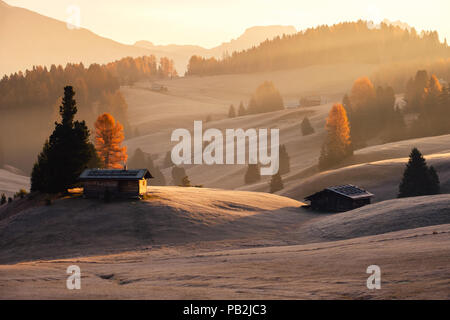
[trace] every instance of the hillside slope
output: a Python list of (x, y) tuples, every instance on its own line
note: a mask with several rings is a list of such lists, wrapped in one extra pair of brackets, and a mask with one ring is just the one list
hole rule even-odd
[(34, 65), (44, 65), (74, 63), (82, 62), (86, 65), (93, 63), (105, 63), (128, 56), (139, 56), (152, 54), (148, 49), (122, 44), (106, 38), (101, 37), (86, 29), (72, 30), (68, 29), (65, 22), (59, 21), (22, 8), (10, 6), (0, 0), (0, 77), (4, 74), (8, 74), (22, 70), (29, 69)]
[(397, 199), (390, 200), (366, 206), (350, 211), (320, 218), (303, 225), (297, 230), (293, 236), (311, 242), (333, 241), (382, 234), (395, 231), (412, 229), (429, 226), (436, 226), (450, 223), (450, 194), (443, 194), (441, 195), (427, 196)]
[[(397, 158), (385, 160), (376, 161), (358, 164), (319, 173), (304, 179), (294, 180), (292, 179), (285, 183), (285, 188), (279, 193), (285, 196), (302, 201), (305, 197), (323, 189), (327, 187), (335, 185), (350, 184), (356, 185), (368, 190), (375, 195), (371, 202), (377, 202), (396, 198), (398, 193), (398, 189), (408, 158)], [(426, 154), (427, 165), (431, 165), (436, 169), (440, 179), (442, 193), (450, 193), (450, 153), (438, 153), (434, 154)], [(383, 150), (385, 157), (389, 155), (387, 148)], [(377, 152), (371, 156), (374, 158), (381, 157)]]
[(9, 166), (4, 166), (6, 167), (0, 168), (0, 194), (5, 193), (7, 197), (11, 197), (17, 192), (21, 189), (30, 190), (30, 181), (29, 177), (25, 176), (25, 174), (14, 168)]
[[(293, 228), (314, 215), (310, 213), (302, 213), (302, 203), (285, 197), (261, 193), (243, 192), (197, 188), (165, 187), (150, 187), (150, 199), (143, 201), (114, 201), (110, 203), (79, 198), (57, 200), (50, 206), (35, 206), (12, 214), (7, 207), (0, 209), (0, 263), (22, 260), (48, 259), (50, 258), (98, 254), (134, 249), (144, 246), (186, 244), (198, 241), (216, 241), (226, 239), (270, 239), (281, 230)], [(25, 203), (32, 200), (24, 199)]]

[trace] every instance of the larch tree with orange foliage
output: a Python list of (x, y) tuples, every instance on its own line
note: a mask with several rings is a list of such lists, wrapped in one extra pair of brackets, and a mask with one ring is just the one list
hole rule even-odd
[(328, 116), (326, 123), (327, 136), (321, 150), (321, 154), (319, 160), (319, 169), (326, 169), (338, 163), (344, 159), (352, 155), (353, 153), (350, 137), (350, 128), (346, 112), (342, 104), (334, 104)]
[(115, 169), (119, 169), (123, 168), (127, 160), (127, 148), (121, 145), (124, 139), (123, 126), (118, 121), (116, 122), (113, 116), (107, 113), (98, 116), (95, 126), (96, 133), (95, 144), (97, 152), (105, 168)]
[(354, 108), (358, 108), (365, 107), (374, 99), (376, 93), (374, 87), (372, 83), (368, 77), (359, 77), (354, 83), (352, 87), (350, 97), (351, 103)]

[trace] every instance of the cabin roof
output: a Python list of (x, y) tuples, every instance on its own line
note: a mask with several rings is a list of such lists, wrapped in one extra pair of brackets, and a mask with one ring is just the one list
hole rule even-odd
[(311, 200), (315, 197), (325, 192), (332, 192), (345, 197), (353, 199), (369, 198), (374, 196), (373, 194), (363, 189), (353, 185), (348, 184), (350, 185), (344, 185), (328, 187), (321, 191), (309, 196), (304, 199), (310, 201)]
[(153, 178), (150, 172), (146, 169), (134, 169), (130, 170), (114, 169), (85, 169), (78, 179), (83, 180), (135, 180), (148, 179)]

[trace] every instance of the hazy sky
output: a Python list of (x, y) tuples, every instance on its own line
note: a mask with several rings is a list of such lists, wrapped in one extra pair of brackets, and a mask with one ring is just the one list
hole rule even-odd
[(354, 21), (360, 19), (379, 21), (386, 18), (392, 21), (400, 20), (409, 24), (419, 30), (438, 30), (442, 41), (445, 37), (450, 40), (450, 0), (408, 0), (378, 0), (374, 1), (354, 0), (311, 0), (307, 1), (297, 0), (38, 0), (4, 0), (7, 4), (26, 8), (66, 22), (68, 16), (67, 9), (70, 5), (77, 5), (81, 10), (81, 25), (100, 35), (125, 43), (131, 44), (138, 40), (149, 40), (156, 44), (196, 44), (208, 47), (212, 47), (238, 36), (248, 27), (259, 25), (293, 25), (299, 30), (322, 24), (331, 24), (343, 21)]

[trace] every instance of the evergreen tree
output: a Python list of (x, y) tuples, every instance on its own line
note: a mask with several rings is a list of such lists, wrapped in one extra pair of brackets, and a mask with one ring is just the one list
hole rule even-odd
[(417, 148), (413, 148), (410, 154), (409, 160), (404, 171), (403, 177), (399, 187), (399, 193), (398, 197), (409, 197), (434, 194), (438, 194), (440, 188), (438, 175), (433, 167), (428, 168), (426, 161), (420, 152)]
[(103, 168), (104, 165), (99, 156), (95, 148), (94, 144), (90, 143), (89, 142), (89, 147), (90, 159), (87, 166), (89, 168)]
[(164, 159), (163, 164), (163, 168), (168, 168), (173, 166), (174, 165), (171, 158), (171, 151), (167, 151), (167, 152)]
[(236, 117), (236, 113), (235, 108), (233, 104), (231, 104), (229, 108), (228, 115), (229, 118), (234, 118)]
[(139, 148), (137, 148), (134, 153), (132, 157), (130, 159), (128, 163), (128, 167), (131, 169), (141, 169), (146, 168), (147, 162), (147, 155)]
[(147, 164), (144, 166), (149, 170), (153, 177), (154, 178), (150, 180), (150, 184), (156, 186), (164, 186), (166, 185), (166, 181), (164, 176), (159, 167), (154, 165), (154, 161), (150, 155), (147, 155)]
[(305, 136), (309, 135), (314, 133), (315, 131), (310, 122), (308, 117), (306, 116), (305, 116), (301, 124), (301, 127), (302, 135)]
[(260, 172), (260, 168), (259, 164), (249, 164), (246, 172), (244, 178), (245, 184), (250, 184), (261, 180)]
[(353, 153), (350, 140), (350, 130), (348, 121), (344, 107), (340, 104), (335, 104), (330, 111), (326, 124), (327, 134), (326, 140), (322, 146), (321, 153), (319, 160), (319, 169), (326, 169), (338, 163)]
[(80, 174), (87, 167), (92, 155), (90, 151), (89, 140), (89, 131), (84, 121), (73, 121), (77, 111), (76, 102), (74, 98), (75, 93), (70, 85), (64, 88), (64, 95), (62, 103), (60, 107), (61, 123), (56, 122), (54, 131), (44, 145), (43, 150), (38, 156), (38, 160), (33, 168), (31, 179), (31, 190), (52, 193), (64, 192), (75, 185)]
[(280, 173), (281, 172), (276, 173), (278, 174), (272, 175), (271, 180), (269, 185), (270, 187), (270, 193), (274, 193), (278, 191), (283, 189), (284, 187)]
[(142, 168), (148, 169), (153, 177), (150, 181), (150, 185), (161, 186), (167, 185), (166, 184), (165, 178), (161, 171), (159, 167), (154, 165), (154, 161), (150, 155), (144, 152), (139, 148), (137, 148), (133, 155), (128, 163), (129, 168), (134, 169), (144, 169)]
[(6, 203), (7, 201), (6, 196), (3, 192), (0, 199), (0, 205), (2, 205)]
[(247, 114), (246, 110), (242, 101), (241, 100), (238, 111), (238, 116), (243, 116)]
[(182, 167), (173, 166), (171, 174), (172, 175), (173, 185), (182, 185), (182, 181), (184, 177), (188, 176), (187, 175), (184, 168)]
[(279, 172), (280, 174), (284, 174), (290, 172), (290, 158), (287, 152), (285, 145), (281, 145), (279, 149)]

